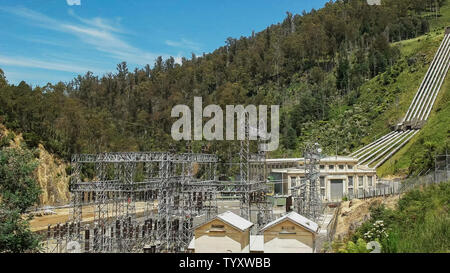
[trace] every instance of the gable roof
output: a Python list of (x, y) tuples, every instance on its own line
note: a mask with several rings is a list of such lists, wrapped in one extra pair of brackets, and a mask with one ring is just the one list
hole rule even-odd
[(242, 231), (244, 231), (254, 225), (253, 223), (230, 211), (227, 211), (223, 213), (216, 216), (216, 218), (221, 220), (237, 228)]
[(203, 223), (198, 224), (195, 228), (196, 229), (201, 226), (203, 226), (209, 223), (214, 220), (220, 220), (228, 224), (241, 231), (244, 231), (254, 225), (253, 223), (230, 211), (225, 212), (217, 215), (213, 218)]
[(282, 221), (286, 220), (290, 220), (295, 223), (314, 233), (317, 233), (319, 228), (318, 224), (299, 214), (293, 211), (269, 223), (263, 227), (261, 231), (263, 231), (269, 228), (270, 227), (282, 222)]

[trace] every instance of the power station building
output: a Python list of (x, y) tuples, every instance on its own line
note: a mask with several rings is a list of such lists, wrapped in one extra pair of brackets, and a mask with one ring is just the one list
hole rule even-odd
[[(371, 192), (376, 190), (377, 182), (376, 168), (371, 168), (365, 165), (359, 165), (356, 158), (345, 156), (331, 156), (320, 159), (318, 188), (323, 201), (341, 201), (344, 196), (351, 197), (361, 198)], [(277, 181), (274, 186), (274, 195), (291, 196), (291, 187), (296, 186), (305, 176), (304, 158), (288, 158), (286, 159), (267, 159), (267, 166), (270, 178)]]

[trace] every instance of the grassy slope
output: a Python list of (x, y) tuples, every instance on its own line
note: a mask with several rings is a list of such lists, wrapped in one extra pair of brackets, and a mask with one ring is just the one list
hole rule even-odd
[(447, 27), (450, 25), (450, 1), (448, 0), (447, 0), (443, 7), (441, 7), (440, 12), (441, 17), (436, 18), (430, 17), (430, 29), (433, 31), (442, 31)]
[[(424, 142), (432, 142), (436, 144), (438, 150), (442, 150), (448, 145), (450, 136), (450, 79), (447, 72), (446, 78), (440, 90), (434, 106), (427, 122), (420, 132), (407, 144), (391, 158), (378, 168), (377, 173), (381, 176), (393, 174), (405, 174), (413, 159), (419, 152), (424, 150)], [(430, 19), (430, 25), (431, 31), (427, 36), (434, 42), (437, 50), (438, 45), (438, 41), (441, 41), (446, 27), (450, 26), (450, 1), (447, 1), (445, 5), (440, 9), (441, 17)], [(421, 37), (407, 41), (401, 43), (403, 47), (402, 52), (407, 54), (413, 52), (422, 46), (418, 39), (423, 40)], [(411, 102), (414, 95), (413, 91), (409, 96)]]
[[(373, 79), (364, 85), (362, 89), (362, 94), (360, 98), (363, 100), (371, 100), (375, 95), (373, 90), (381, 90), (386, 89), (385, 95), (395, 97), (390, 98), (391, 104), (387, 109), (374, 120), (371, 130), (377, 133), (377, 137), (389, 132), (389, 125), (395, 125), (405, 114), (423, 78), (443, 36), (441, 35), (438, 37), (423, 37), (416, 39), (406, 41), (398, 45), (404, 58), (424, 56), (426, 65), (419, 63), (413, 67), (404, 67), (402, 72), (396, 77), (394, 82), (385, 86), (379, 81), (385, 75), (381, 75)], [(372, 135), (362, 140), (370, 143), (374, 136)], [(395, 93), (397, 88), (400, 93)]]
[[(383, 221), (384, 227), (389, 235), (381, 240), (382, 248), (382, 252), (395, 253), (432, 253), (441, 252), (448, 253), (450, 250), (450, 229), (448, 228), (450, 224), (449, 210), (450, 186), (450, 182), (443, 182), (439, 184), (426, 185), (418, 186), (404, 194), (398, 202), (395, 209), (388, 209), (383, 206), (372, 206), (370, 212), (371, 218), (356, 230), (350, 239), (355, 243), (359, 238), (369, 240), (363, 235), (372, 229), (375, 221)], [(340, 247), (338, 243), (334, 246)]]
[[(402, 60), (393, 68), (399, 71), (397, 76), (389, 76), (390, 72), (385, 72), (364, 84), (361, 89), (361, 95), (357, 100), (375, 107), (374, 111), (379, 113), (374, 119), (369, 130), (369, 135), (362, 139), (362, 143), (367, 144), (389, 132), (390, 126), (398, 123), (405, 114), (438, 48), (443, 36), (442, 31), (439, 35), (431, 34), (417, 38), (397, 43), (402, 55)], [(394, 174), (404, 174), (408, 168), (411, 158), (411, 154), (414, 154), (416, 146), (412, 144), (419, 142), (424, 143), (421, 139), (425, 137), (425, 141), (444, 139), (448, 128), (449, 123), (443, 121), (448, 120), (448, 112), (450, 109), (448, 103), (449, 89), (450, 79), (447, 77), (441, 89), (428, 122), (420, 133), (419, 133), (393, 157), (377, 169), (380, 176)], [(406, 61), (410, 58), (416, 58), (416, 64), (409, 66)], [(386, 84), (382, 82), (384, 77), (388, 77), (392, 78), (391, 83)], [(441, 110), (435, 113), (436, 109)]]
[(441, 151), (449, 144), (450, 132), (450, 80), (447, 73), (447, 77), (441, 89), (433, 109), (427, 122), (420, 132), (412, 138), (410, 142), (401, 149), (391, 158), (378, 168), (378, 175), (382, 176), (396, 173), (399, 174), (405, 173), (410, 165), (414, 157), (420, 152), (425, 151), (425, 142), (431, 142), (435, 144), (437, 150)]
[[(430, 20), (431, 30), (429, 34), (409, 40), (396, 43), (400, 50), (404, 60), (413, 57), (419, 60), (417, 64), (411, 67), (406, 64), (398, 65), (402, 68), (400, 73), (395, 77), (395, 82), (386, 85), (381, 82), (387, 72), (367, 82), (362, 88), (361, 97), (357, 100), (375, 101), (382, 91), (384, 98), (384, 103), (389, 106), (385, 109), (380, 109), (380, 115), (376, 117), (371, 126), (369, 135), (361, 140), (365, 144), (369, 143), (375, 139), (380, 137), (390, 131), (389, 126), (397, 123), (405, 114), (442, 40), (445, 26), (450, 26), (450, 0), (441, 10), (442, 17)], [(450, 128), (450, 79), (447, 74), (427, 123), (420, 132), (390, 159), (377, 169), (378, 176), (394, 175), (402, 175), (406, 173), (410, 165), (412, 160), (417, 153), (424, 150), (424, 143), (429, 142), (435, 142), (437, 150), (443, 150), (448, 143)]]

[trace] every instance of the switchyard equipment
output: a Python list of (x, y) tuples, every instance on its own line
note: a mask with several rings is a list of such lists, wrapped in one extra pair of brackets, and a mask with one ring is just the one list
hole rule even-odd
[[(73, 210), (71, 222), (77, 228), (70, 239), (81, 242), (82, 230), (78, 230), (82, 225), (82, 212), (83, 206), (93, 203), (95, 210), (93, 224), (92, 243), (94, 252), (133, 252), (141, 250), (144, 244), (152, 244), (157, 252), (170, 252), (183, 251), (189, 243), (194, 217), (205, 214), (207, 219), (217, 213), (216, 192), (213, 186), (217, 157), (213, 155), (188, 153), (184, 154), (178, 154), (158, 152), (144, 152), (140, 153), (105, 153), (94, 155), (73, 155), (72, 160), (73, 174), (71, 184), (71, 191), (73, 195)], [(92, 165), (95, 169), (92, 180), (82, 181), (83, 170), (88, 170)], [(138, 217), (136, 210), (136, 202), (141, 202), (145, 203), (143, 213)], [(202, 176), (195, 177), (193, 173), (194, 163)], [(89, 233), (84, 232), (85, 238), (89, 240)]]
[[(72, 156), (72, 175), (70, 185), (73, 201), (73, 207), (69, 223), (48, 228), (46, 247), (48, 252), (66, 252), (68, 246), (79, 245), (80, 252), (141, 252), (145, 248), (151, 252), (185, 252), (193, 235), (194, 221), (207, 221), (218, 214), (217, 195), (233, 194), (239, 196), (240, 210), (243, 217), (250, 220), (254, 217), (258, 228), (272, 220), (272, 207), (266, 199), (267, 190), (264, 153), (250, 154), (250, 144), (248, 139), (241, 141), (240, 158), (240, 178), (236, 181), (219, 181), (216, 173), (218, 162), (217, 155), (189, 153), (178, 154), (171, 152), (136, 152), (89, 154), (77, 154)], [(83, 218), (83, 209), (90, 206), (95, 208), (92, 222), (86, 223)], [(141, 209), (137, 211), (137, 204)]]
[(292, 197), (294, 201), (294, 208), (297, 213), (314, 221), (316, 221), (320, 216), (322, 205), (322, 199), (320, 196), (318, 183), (320, 172), (319, 167), (322, 149), (320, 147), (318, 143), (307, 143), (304, 152), (304, 159), (305, 177), (301, 179), (299, 184), (291, 186)]
[[(240, 168), (240, 185), (237, 187), (243, 187), (243, 190), (240, 201), (240, 211), (241, 217), (251, 221), (252, 212), (256, 213), (257, 221), (257, 227), (261, 227), (270, 221), (273, 217), (272, 204), (266, 200), (266, 195), (269, 191), (267, 183), (267, 177), (265, 168), (266, 152), (258, 147), (259, 154), (250, 154), (250, 133), (255, 133), (257, 138), (257, 128), (250, 128), (249, 113), (244, 111), (241, 121), (242, 123), (241, 127), (244, 129), (244, 136), (240, 143), (240, 150), (239, 154), (240, 160), (239, 164)], [(263, 125), (261, 122), (259, 126)], [(258, 142), (257, 145), (262, 144)]]

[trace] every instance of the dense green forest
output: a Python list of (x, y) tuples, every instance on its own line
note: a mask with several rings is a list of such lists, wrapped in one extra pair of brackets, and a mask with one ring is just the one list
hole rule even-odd
[[(21, 132), (28, 146), (33, 149), (40, 142), (50, 151), (68, 160), (72, 153), (83, 152), (166, 150), (172, 145), (183, 151), (185, 143), (173, 141), (170, 135), (171, 126), (175, 119), (170, 117), (172, 106), (179, 104), (193, 104), (193, 96), (202, 96), (204, 105), (214, 103), (222, 106), (229, 104), (281, 105), (281, 146), (272, 156), (299, 155), (304, 140), (317, 137), (327, 153), (345, 153), (360, 145), (373, 121), (373, 117), (364, 113), (364, 109), (352, 106), (361, 95), (361, 88), (365, 82), (384, 73), (395, 74), (404, 63), (399, 48), (393, 43), (425, 34), (430, 30), (430, 19), (437, 13), (432, 9), (436, 4), (440, 7), (445, 4), (445, 0), (384, 0), (381, 6), (368, 6), (365, 0), (329, 1), (323, 8), (300, 14), (288, 13), (284, 21), (247, 37), (227, 38), (224, 45), (211, 53), (182, 59), (182, 64), (176, 64), (174, 58), (163, 60), (160, 56), (153, 65), (132, 69), (124, 62), (117, 65), (117, 71), (99, 77), (88, 72), (67, 83), (50, 84), (33, 88), (23, 81), (17, 85), (9, 84), (0, 69), (0, 123), (17, 132)], [(221, 156), (230, 156), (235, 145), (215, 142), (203, 148), (211, 152), (218, 151)], [(352, 112), (344, 111), (352, 107)], [(391, 78), (382, 78), (388, 82)], [(196, 147), (201, 148), (201, 142)]]

